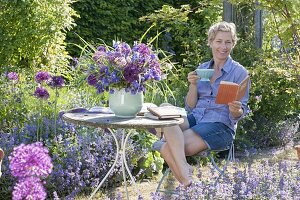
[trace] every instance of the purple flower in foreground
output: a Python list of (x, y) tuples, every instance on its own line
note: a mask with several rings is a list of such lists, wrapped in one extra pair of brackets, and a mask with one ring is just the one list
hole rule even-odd
[(10, 72), (10, 74), (9, 72), (7, 76), (9, 80), (14, 81), (18, 81), (19, 78), (17, 73), (15, 72)]
[(45, 88), (41, 86), (39, 87), (37, 87), (34, 93), (34, 94), (37, 98), (44, 99), (45, 99), (45, 100), (49, 98), (50, 94), (49, 96), (49, 93), (46, 88)]
[(20, 178), (33, 176), (36, 177), (45, 177), (49, 175), (52, 171), (53, 166), (51, 160), (50, 156), (48, 154), (48, 149), (44, 147), (42, 143), (38, 142), (35, 143), (26, 145), (22, 144), (15, 148), (14, 149), (13, 153), (9, 156), (9, 160), (10, 162), (9, 167), (13, 176)]
[(41, 82), (47, 81), (51, 78), (49, 73), (44, 71), (41, 71), (37, 73), (35, 77), (35, 81), (38, 83), (43, 83)]
[(54, 88), (60, 88), (64, 86), (64, 80), (62, 76), (53, 76), (50, 80), (48, 84), (50, 86)]
[(14, 190), (12, 194), (12, 199), (15, 200), (21, 200), (25, 199), (36, 200), (45, 200), (47, 195), (45, 189), (40, 179), (36, 177), (26, 177), (28, 178), (20, 179), (18, 182), (14, 187)]

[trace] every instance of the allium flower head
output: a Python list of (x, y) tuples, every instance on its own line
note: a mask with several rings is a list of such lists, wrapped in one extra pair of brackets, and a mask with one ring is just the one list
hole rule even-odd
[(38, 142), (34, 143), (28, 145), (22, 144), (15, 148), (11, 155), (9, 156), (9, 160), (10, 162), (9, 167), (13, 176), (20, 178), (29, 177), (33, 176), (34, 177), (47, 177), (52, 171), (53, 166), (51, 160), (51, 159), (48, 153), (48, 149), (44, 147), (42, 143)]
[(12, 199), (15, 200), (22, 200), (26, 199), (35, 200), (42, 200), (46, 199), (47, 196), (46, 191), (40, 179), (36, 177), (29, 177), (21, 179), (20, 179), (16, 185), (15, 184), (14, 189), (12, 195), (13, 196)]
[(38, 87), (37, 87), (34, 93), (34, 96), (38, 97), (36, 98), (47, 100), (49, 97), (50, 96), (49, 93), (46, 88), (45, 88), (41, 86), (40, 86)]
[(35, 77), (35, 81), (38, 83), (47, 82), (51, 77), (49, 73), (44, 71), (41, 71), (37, 73)]
[(64, 80), (62, 76), (53, 76), (48, 83), (48, 85), (54, 88), (60, 88), (64, 86)]
[(18, 81), (19, 78), (17, 73), (15, 72), (9, 72), (7, 76), (9, 80), (14, 81)]

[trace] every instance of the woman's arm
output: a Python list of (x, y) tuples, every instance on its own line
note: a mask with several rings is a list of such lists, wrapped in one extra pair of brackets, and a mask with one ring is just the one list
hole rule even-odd
[(188, 74), (188, 81), (190, 82), (189, 89), (189, 90), (186, 97), (186, 103), (188, 107), (193, 108), (196, 106), (198, 98), (197, 83), (197, 82), (199, 78), (196, 73), (197, 72), (193, 71)]

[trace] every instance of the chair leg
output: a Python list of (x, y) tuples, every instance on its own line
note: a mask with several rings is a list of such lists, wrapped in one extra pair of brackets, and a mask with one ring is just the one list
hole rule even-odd
[(215, 186), (218, 183), (219, 179), (223, 176), (225, 176), (225, 171), (228, 165), (229, 161), (233, 161), (234, 159), (234, 144), (232, 144), (229, 150), (228, 155), (226, 161), (226, 162), (222, 168), (222, 169), (217, 165), (213, 157), (210, 152), (208, 154), (209, 158), (211, 161), (214, 167), (219, 173), (219, 175), (216, 180), (214, 184)]
[(159, 182), (156, 190), (156, 193), (163, 193), (169, 195), (178, 195), (178, 192), (176, 190), (166, 189), (161, 189), (161, 185), (162, 187), (163, 182), (165, 179), (171, 172), (170, 168), (167, 168)]
[(160, 188), (164, 180), (169, 174), (171, 170), (169, 169), (171, 168), (167, 168), (165, 172), (164, 172), (162, 177), (159, 182), (157, 187), (156, 192), (161, 192), (161, 189)]

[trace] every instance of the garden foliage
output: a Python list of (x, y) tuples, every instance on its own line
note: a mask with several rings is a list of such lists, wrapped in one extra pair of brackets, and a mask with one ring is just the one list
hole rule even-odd
[[(251, 75), (251, 92), (249, 105), (252, 111), (250, 116), (240, 124), (240, 128), (238, 132), (238, 138), (243, 145), (254, 146), (260, 148), (275, 146), (284, 146), (299, 141), (299, 134), (300, 100), (300, 70), (299, 66), (300, 50), (300, 33), (296, 26), (299, 21), (300, 13), (298, 7), (300, 6), (298, 1), (290, 0), (285, 2), (279, 1), (260, 1), (259, 7), (254, 1), (231, 1), (235, 6), (252, 7), (252, 10), (257, 9), (262, 9), (264, 13), (264, 37), (262, 49), (250, 48), (249, 40), (243, 40), (241, 46), (237, 45), (237, 50), (234, 50), (233, 56), (242, 57), (241, 61), (249, 70)], [(253, 32), (249, 32), (248, 37), (253, 38)], [(255, 26), (252, 22), (251, 27)]]
[[(79, 63), (85, 59), (87, 44), (98, 45), (100, 40), (107, 42), (115, 39), (132, 43), (142, 37), (145, 43), (152, 42), (154, 47), (160, 50), (159, 57), (166, 58), (168, 65), (164, 66), (165, 77), (153, 85), (146, 85), (145, 101), (157, 103), (169, 102), (182, 107), (188, 87), (186, 77), (187, 73), (195, 69), (198, 64), (212, 58), (206, 43), (206, 31), (212, 23), (221, 20), (222, 5), (220, 1), (144, 1), (140, 0), (128, 1), (118, 1), (86, 0), (74, 2), (66, 0), (30, 0), (26, 1), (12, 0), (2, 0), (0, 6), (0, 97), (0, 145), (8, 156), (20, 143), (29, 144), (39, 140), (49, 149), (54, 171), (45, 179), (48, 197), (74, 198), (78, 193), (90, 193), (108, 169), (108, 165), (113, 161), (115, 147), (110, 134), (105, 130), (93, 130), (64, 123), (59, 117), (59, 111), (77, 107), (107, 106), (108, 93), (100, 95), (86, 84), (86, 67)], [(260, 1), (260, 6), (264, 11), (264, 40), (262, 49), (257, 49), (254, 45), (254, 23), (248, 18), (247, 28), (237, 23), (238, 32), (240, 40), (232, 53), (233, 58), (238, 61), (248, 69), (251, 75), (251, 94), (249, 105), (252, 111), (250, 115), (240, 123), (237, 136), (237, 149), (282, 146), (300, 140), (299, 129), (300, 101), (299, 82), (299, 28), (299, 2), (294, 0), (282, 1)], [(269, 197), (267, 191), (277, 197), (283, 197), (283, 193), (275, 193), (270, 184), (273, 179), (277, 184), (280, 192), (287, 188), (288, 177), (283, 176), (283, 170), (288, 169), (299, 178), (299, 172), (294, 169), (299, 165), (284, 167), (282, 163), (272, 173), (273, 177), (266, 177), (265, 171), (254, 172), (247, 169), (249, 173), (238, 171), (234, 174), (235, 185), (224, 182), (219, 188), (228, 191), (232, 198), (247, 198), (252, 191), (252, 198)], [(162, 169), (163, 162), (158, 153), (148, 151), (156, 138), (144, 130), (138, 130), (128, 142), (128, 161), (136, 178), (149, 178)], [(50, 85), (43, 83), (43, 91), (37, 91), (41, 86), (35, 79), (34, 75), (42, 70), (51, 70), (51, 75), (64, 77), (65, 86), (58, 90)], [(7, 156), (3, 168), (4, 176), (0, 179), (1, 197), (11, 198), (12, 188), (16, 181), (11, 175)], [(256, 10), (255, 1), (231, 1), (234, 5), (248, 11)], [(121, 179), (120, 167), (118, 163), (118, 168), (110, 177), (106, 187), (119, 184)], [(202, 192), (197, 191), (197, 195), (220, 194), (209, 185), (198, 185)], [(293, 178), (287, 195), (296, 195), (294, 184), (298, 179)], [(68, 60), (68, 54), (82, 56), (78, 59)], [(81, 17), (75, 19), (75, 10)], [(235, 192), (242, 186), (242, 193)], [(65, 48), (68, 41), (68, 53)], [(18, 76), (8, 72), (17, 72)], [(253, 188), (259, 181), (259, 187)]]
[[(115, 40), (125, 41), (131, 44), (139, 39), (142, 34), (149, 28), (148, 24), (138, 21), (139, 18), (160, 8), (164, 4), (172, 3), (172, 0), (147, 1), (141, 0), (134, 0), (130, 1), (120, 0), (113, 0), (109, 1), (103, 0), (83, 0), (75, 2), (72, 6), (80, 16), (80, 18), (75, 19), (76, 27), (67, 34), (68, 50), (73, 56), (80, 56), (81, 50), (76, 46), (82, 42), (78, 36), (91, 43), (99, 43), (100, 38), (101, 39), (108, 42)], [(108, 43), (108, 45), (112, 45), (112, 43)]]
[(72, 1), (68, 0), (15, 0), (9, 1), (5, 0), (1, 0), (0, 7), (0, 24), (1, 28), (0, 33), (0, 73), (10, 70), (10, 66), (16, 66), (24, 68), (30, 68), (34, 69), (44, 67), (48, 70), (62, 72), (67, 70), (68, 58), (68, 54), (65, 48), (66, 45), (65, 40), (66, 34), (74, 25), (74, 17), (77, 16), (75, 12), (71, 7)]

